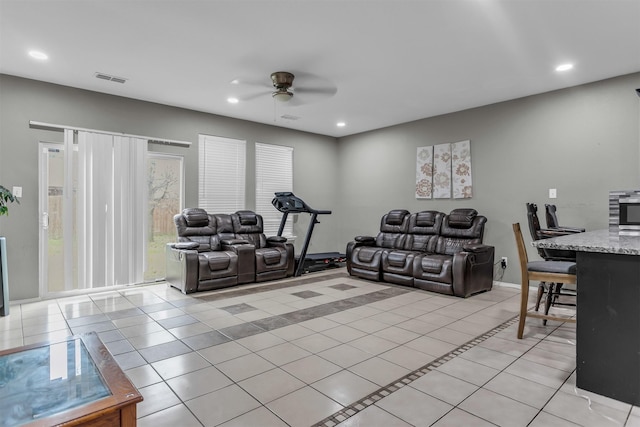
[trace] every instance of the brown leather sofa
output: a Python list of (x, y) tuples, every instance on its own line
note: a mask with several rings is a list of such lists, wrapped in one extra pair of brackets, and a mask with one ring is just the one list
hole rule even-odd
[(189, 208), (174, 217), (177, 230), (178, 241), (166, 245), (166, 281), (184, 293), (211, 290), (241, 284), (283, 278), (293, 275), (295, 265), (293, 244), (288, 243), (284, 237), (266, 237), (263, 233), (263, 220), (261, 216), (251, 211), (240, 211), (233, 214), (209, 214), (202, 208)]
[(346, 247), (347, 269), (350, 275), (376, 281), (383, 281), (461, 297), (467, 297), (473, 294), (491, 289), (493, 282), (494, 247), (482, 244), (484, 228), (487, 219), (472, 209), (454, 209), (449, 215), (436, 211), (425, 211), (412, 214), (405, 210), (393, 210), (383, 216), (381, 220), (380, 232), (375, 236), (359, 236)]

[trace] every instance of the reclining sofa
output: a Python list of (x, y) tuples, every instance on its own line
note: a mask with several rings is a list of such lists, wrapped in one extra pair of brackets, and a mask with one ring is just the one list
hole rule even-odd
[(288, 277), (293, 275), (295, 265), (293, 244), (286, 243), (286, 238), (276, 236), (267, 238), (263, 233), (263, 217), (251, 211), (239, 211), (233, 214), (209, 214), (202, 208), (187, 208), (174, 217), (178, 239), (177, 243), (169, 243), (166, 247), (166, 281), (184, 293), (211, 290), (246, 283), (257, 282)]
[(359, 236), (347, 244), (346, 253), (346, 265), (350, 275), (375, 281), (383, 281), (461, 297), (467, 297), (473, 294), (491, 289), (493, 282), (494, 247), (482, 244), (484, 228), (487, 219), (472, 209), (455, 209), (449, 215), (436, 211), (424, 211), (412, 214), (405, 210), (393, 210), (383, 216), (381, 220), (380, 232), (375, 236)]

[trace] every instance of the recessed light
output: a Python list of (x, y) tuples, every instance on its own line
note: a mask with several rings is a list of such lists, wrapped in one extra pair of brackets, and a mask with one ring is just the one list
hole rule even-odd
[(232, 84), (236, 85), (240, 83), (241, 82), (237, 79), (233, 79), (235, 80), (230, 81), (230, 84)]
[(344, 122), (338, 122), (336, 125), (339, 127), (345, 127), (346, 125), (346, 123)]
[(555, 70), (560, 72), (565, 71), (567, 71), (573, 69), (574, 65), (570, 63), (565, 63), (567, 64), (562, 64), (558, 66), (557, 66)]
[(40, 60), (44, 60), (48, 59), (48, 55), (42, 52), (33, 50), (31, 51), (28, 52), (28, 53), (32, 58)]
[(239, 99), (234, 97), (230, 97), (227, 99), (228, 103), (235, 104), (237, 104), (239, 101)]

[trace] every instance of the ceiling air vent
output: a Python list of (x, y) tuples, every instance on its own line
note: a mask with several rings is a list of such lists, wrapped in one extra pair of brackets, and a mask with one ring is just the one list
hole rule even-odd
[(95, 72), (95, 77), (99, 79), (110, 81), (123, 84), (127, 81), (127, 79), (120, 77), (113, 76), (103, 73)]

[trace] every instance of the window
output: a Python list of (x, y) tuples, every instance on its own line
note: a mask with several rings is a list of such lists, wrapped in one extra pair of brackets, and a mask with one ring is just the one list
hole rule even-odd
[(245, 187), (246, 141), (205, 135), (199, 135), (199, 201), (198, 206), (210, 213), (232, 213), (245, 208)]
[(160, 153), (149, 152), (147, 162), (148, 226), (146, 265), (144, 276), (144, 281), (154, 281), (165, 277), (165, 245), (170, 242), (174, 242), (176, 237), (176, 228), (172, 217), (183, 209), (183, 160), (182, 156)]
[[(265, 236), (276, 236), (282, 217), (282, 213), (275, 209), (271, 203), (275, 192), (293, 192), (293, 148), (269, 144), (256, 143), (256, 212), (263, 216)], [(290, 217), (283, 231), (283, 236), (293, 237), (293, 218)]]

